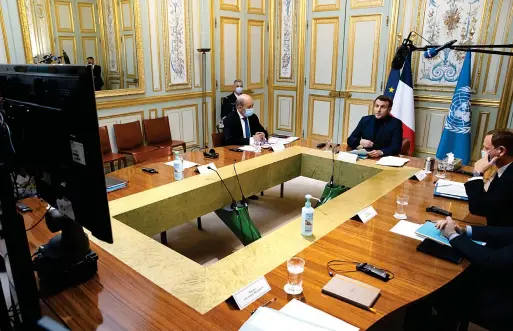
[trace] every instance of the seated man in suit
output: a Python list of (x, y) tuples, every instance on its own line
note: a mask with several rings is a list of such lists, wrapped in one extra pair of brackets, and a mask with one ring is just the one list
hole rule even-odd
[(364, 148), (368, 151), (368, 156), (372, 158), (399, 154), (401, 150), (403, 131), (401, 120), (397, 119), (390, 115), (393, 104), (393, 100), (387, 96), (381, 95), (376, 98), (374, 102), (374, 115), (363, 116), (352, 134), (348, 137), (347, 142), (348, 146), (353, 149)]
[[(488, 227), (472, 226), (460, 227), (449, 216), (446, 220), (438, 221), (436, 226), (450, 242), (451, 246), (471, 262), (471, 266), (440, 291), (435, 308), (437, 308), (437, 318), (440, 318), (445, 326), (443, 329), (452, 330), (450, 321), (460, 318), (468, 318), (472, 321), (490, 330), (513, 330), (513, 287), (511, 283), (513, 276), (513, 227)], [(476, 240), (486, 242), (486, 246), (479, 245), (471, 240)], [(456, 326), (457, 321), (452, 325)]]
[(235, 110), (235, 104), (238, 97), (242, 94), (243, 88), (243, 83), (241, 80), (237, 79), (236, 81), (235, 79), (233, 86), (234, 90), (233, 93), (225, 97), (222, 104), (221, 114), (221, 118), (223, 118), (227, 116)]
[[(513, 131), (506, 129), (499, 129), (488, 132), (484, 138), (482, 154), (482, 158), (475, 163), (474, 168), (474, 177), (465, 183), (466, 192), (468, 196), (469, 210), (473, 214), (487, 217), (487, 224), (490, 226), (513, 226), (513, 222), (511, 218), (513, 214), (513, 167), (510, 165), (513, 160)], [(486, 191), (483, 175), (488, 169), (494, 167), (496, 172), (489, 183), (488, 189)]]
[(231, 112), (223, 121), (224, 127), (225, 145), (250, 145), (257, 141), (262, 141), (263, 139), (268, 137), (268, 133), (260, 124), (258, 116), (253, 113), (253, 100), (251, 96), (242, 93), (237, 99), (236, 104), (236, 111)]
[(103, 86), (104, 86), (104, 82), (101, 75), (101, 66), (97, 65), (95, 65), (95, 61), (93, 57), (88, 57), (87, 59), (87, 63), (93, 67), (93, 75), (94, 85), (95, 91), (100, 91)]

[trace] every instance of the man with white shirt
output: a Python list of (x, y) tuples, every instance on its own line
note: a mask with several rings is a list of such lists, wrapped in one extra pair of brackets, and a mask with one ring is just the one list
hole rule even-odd
[[(469, 200), (469, 210), (473, 214), (487, 217), (487, 225), (492, 226), (513, 226), (513, 166), (509, 166), (513, 160), (513, 131), (508, 129), (497, 129), (487, 133), (483, 143), (482, 158), (475, 163), (474, 168), (474, 177), (465, 183), (466, 192)], [(483, 174), (492, 167), (496, 167), (496, 173), (492, 177), (487, 190), (485, 189)]]
[(268, 133), (260, 124), (258, 116), (254, 114), (253, 107), (254, 102), (251, 96), (242, 93), (236, 100), (236, 110), (231, 113), (223, 120), (224, 126), (224, 131), (225, 145), (252, 145), (256, 141), (261, 141), (265, 138), (268, 139)]

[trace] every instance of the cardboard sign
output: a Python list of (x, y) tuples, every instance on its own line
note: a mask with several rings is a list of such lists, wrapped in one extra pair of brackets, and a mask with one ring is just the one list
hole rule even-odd
[(250, 284), (240, 290), (232, 295), (239, 309), (243, 309), (258, 299), (271, 290), (270, 286), (264, 277), (262, 276)]
[(352, 219), (362, 221), (360, 222), (366, 223), (377, 215), (377, 213), (375, 209), (371, 206), (370, 206), (366, 208), (357, 213)]
[(409, 179), (411, 179), (421, 181), (423, 181), (427, 176), (426, 172), (424, 170), (420, 170)]

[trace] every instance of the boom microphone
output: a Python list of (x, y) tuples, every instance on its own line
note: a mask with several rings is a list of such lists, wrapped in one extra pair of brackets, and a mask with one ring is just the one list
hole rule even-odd
[(236, 203), (235, 198), (234, 200), (233, 196), (227, 186), (223, 179), (221, 177), (217, 170), (212, 168), (213, 167), (207, 166), (207, 169), (214, 171), (217, 174), (221, 181), (223, 185), (224, 185), (232, 200), (232, 204), (234, 209), (235, 209)]
[(424, 53), (424, 57), (427, 58), (432, 58), (436, 56), (441, 51), (447, 48), (449, 48), (458, 41), (456, 40), (451, 40), (443, 45), (436, 48), (428, 48)]
[(238, 173), (237, 173), (235, 165), (236, 161), (234, 160), (233, 168), (235, 173), (238, 184), (241, 192), (242, 200), (243, 203), (247, 203), (247, 201), (242, 189), (238, 175)]

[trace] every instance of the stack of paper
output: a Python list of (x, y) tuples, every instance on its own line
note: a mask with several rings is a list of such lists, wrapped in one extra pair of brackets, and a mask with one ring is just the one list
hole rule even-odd
[(247, 145), (239, 147), (240, 150), (244, 151), (253, 152), (255, 151), (255, 147), (250, 145)]
[(396, 167), (401, 167), (408, 162), (409, 162), (409, 159), (405, 158), (390, 156), (386, 156), (388, 157), (383, 157), (378, 161), (375, 163), (378, 165)]
[(268, 144), (272, 145), (277, 144), (284, 144), (282, 145), (288, 144), (299, 139), (299, 137), (292, 137), (282, 138), (270, 136), (268, 140)]
[(434, 196), (441, 196), (455, 199), (464, 200), (468, 200), (468, 196), (467, 196), (465, 187), (463, 183), (451, 181), (449, 180), (439, 179), (436, 184), (434, 192)]
[(390, 231), (394, 233), (412, 238), (418, 240), (423, 241), (424, 237), (418, 235), (416, 232), (421, 226), (421, 224), (419, 224), (411, 222), (404, 220), (400, 220)]

